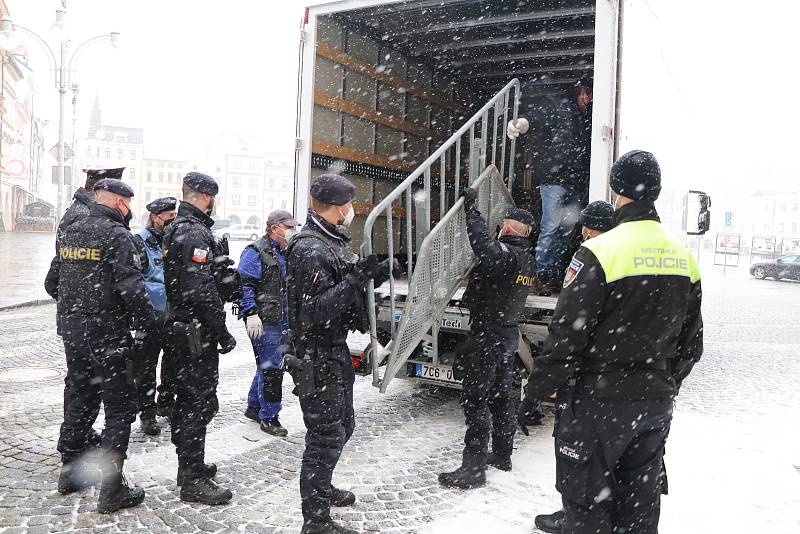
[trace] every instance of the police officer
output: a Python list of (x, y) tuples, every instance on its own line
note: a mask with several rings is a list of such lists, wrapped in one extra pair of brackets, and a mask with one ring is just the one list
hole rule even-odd
[[(581, 213), (581, 232), (583, 240), (587, 241), (612, 229), (614, 208), (611, 204), (605, 201), (593, 201)], [(564, 512), (563, 508), (551, 514), (543, 514), (535, 516), (535, 525), (538, 529), (549, 533), (558, 534), (562, 532), (564, 521)], [(525, 413), (521, 409), (518, 413), (518, 422), (524, 434), (528, 435), (527, 426), (540, 424), (544, 416), (537, 408), (533, 413)]]
[(74, 194), (72, 203), (66, 210), (59, 223), (57, 231), (57, 238), (58, 240), (66, 228), (73, 223), (88, 216), (91, 206), (95, 203), (93, 186), (100, 180), (105, 179), (121, 179), (124, 171), (125, 167), (120, 168), (104, 169), (86, 169), (82, 170), (87, 174), (84, 186), (77, 189)]
[[(84, 169), (86, 176), (85, 185), (76, 190), (72, 204), (66, 209), (58, 225), (56, 237), (55, 256), (58, 257), (60, 248), (59, 241), (65, 229), (70, 225), (86, 218), (89, 214), (90, 209), (94, 202), (94, 192), (93, 187), (97, 181), (107, 178), (116, 179), (121, 179), (125, 167), (110, 169)], [(101, 444), (101, 437), (94, 429), (90, 429), (87, 439), (87, 446), (91, 448), (98, 448)], [(65, 415), (66, 417), (66, 408), (71, 403), (67, 396), (71, 389), (68, 382), (69, 376), (65, 377), (64, 401)]]
[(285, 249), (289, 240), (296, 232), (297, 223), (289, 211), (277, 210), (269, 214), (267, 221), (267, 234), (244, 249), (238, 267), (243, 283), (244, 295), (239, 305), (240, 315), (244, 319), (256, 358), (256, 370), (248, 396), (248, 406), (244, 416), (259, 422), (261, 430), (272, 435), (282, 437), (289, 433), (281, 424), (278, 417), (281, 408), (284, 348), (287, 342), (288, 322)]
[(330, 517), (330, 506), (348, 506), (356, 502), (354, 493), (333, 487), (330, 481), (343, 448), (354, 431), (353, 386), (355, 374), (346, 340), (349, 330), (366, 331), (365, 288), (371, 278), (376, 286), (386, 281), (390, 269), (388, 261), (379, 262), (377, 257), (372, 256), (359, 260), (350, 248), (347, 230), (354, 218), (353, 200), (356, 189), (349, 180), (334, 174), (324, 174), (317, 177), (310, 188), (311, 204), (305, 226), (290, 242), (287, 253), (289, 321), (295, 355), (313, 362), (313, 392), (300, 395), (300, 403), (307, 432), (300, 476), (300, 489), (304, 522), (302, 534), (355, 532), (338, 525)]
[(654, 203), (661, 190), (660, 170), (654, 155), (639, 150), (624, 154), (612, 167), (609, 186), (616, 195), (613, 230), (585, 242), (571, 261), (541, 355), (535, 358), (524, 405), (558, 391), (556, 434), (557, 485), (565, 511), (563, 533), (632, 532), (644, 534), (657, 533), (664, 479), (663, 454), (670, 427), (674, 397), (702, 353), (701, 287), (699, 270), (690, 252), (661, 226)]
[(204, 464), (206, 429), (218, 410), (217, 394), (219, 353), (229, 353), (235, 346), (235, 340), (226, 329), (222, 282), (218, 275), (218, 268), (227, 264), (227, 259), (219, 254), (211, 230), (214, 220), (210, 217), (219, 188), (211, 176), (191, 171), (183, 178), (183, 199), (178, 208), (177, 218), (167, 227), (163, 240), (165, 281), (168, 301), (168, 323), (175, 346), (175, 364), (176, 398), (171, 419), (172, 441), (176, 448), (179, 461), (177, 483), (181, 487), (180, 498), (184, 501), (216, 505), (227, 503), (232, 497), (231, 491), (220, 487), (212, 479), (217, 472), (216, 464)]
[[(471, 327), (468, 341), (458, 350), (454, 366), (454, 377), (462, 380), (462, 403), (467, 426), (461, 467), (452, 472), (441, 473), (437, 479), (444, 486), (466, 489), (485, 485), (487, 463), (505, 471), (510, 471), (515, 427), (515, 404), (512, 399), (514, 360), (519, 341), (518, 324), (531, 288), (535, 282), (535, 264), (530, 236), (535, 220), (528, 211), (517, 208), (509, 209), (504, 219), (500, 237), (496, 240), (489, 236), (485, 220), (475, 206), (478, 194), (476, 190), (469, 188), (464, 193), (467, 231), (472, 249), (479, 261), (472, 273), (463, 299), (470, 312)], [(492, 439), (492, 454), (487, 456), (490, 434)]]
[[(143, 433), (149, 435), (159, 435), (160, 429), (156, 421), (157, 405), (155, 401), (156, 385), (156, 370), (159, 354), (163, 350), (161, 370), (161, 383), (158, 387), (158, 407), (161, 414), (170, 415), (174, 399), (174, 378), (173, 353), (168, 335), (162, 331), (151, 335), (138, 331), (135, 337), (135, 377), (137, 389), (137, 401), (141, 428)], [(165, 227), (176, 217), (177, 198), (171, 197), (161, 197), (147, 204), (146, 208), (150, 214), (146, 227), (137, 234), (134, 239), (139, 250), (147, 293), (153, 306), (159, 315), (159, 323), (164, 324), (167, 305), (164, 275), (162, 240)]]
[(150, 332), (157, 330), (156, 316), (146, 294), (135, 245), (128, 228), (131, 217), (130, 200), (134, 194), (131, 188), (119, 180), (105, 179), (94, 184), (95, 202), (91, 207), (88, 216), (79, 223), (68, 226), (61, 237), (58, 256), (52, 262), (46, 285), (48, 293), (57, 300), (57, 329), (65, 344), (69, 392), (58, 443), (63, 465), (58, 484), (59, 493), (66, 494), (82, 489), (89, 483), (81, 458), (86, 449), (86, 442), (102, 402), (106, 411), (102, 442), (106, 457), (101, 467), (102, 481), (97, 510), (106, 513), (140, 504), (145, 497), (142, 489), (129, 487), (123, 478), (122, 471), (128, 445), (131, 423), (135, 420), (136, 402), (132, 371), (130, 326)]

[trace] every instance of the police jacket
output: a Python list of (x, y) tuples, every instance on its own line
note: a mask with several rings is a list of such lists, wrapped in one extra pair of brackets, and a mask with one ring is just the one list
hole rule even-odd
[(575, 98), (571, 95), (549, 95), (537, 100), (529, 112), (523, 115), (530, 122), (530, 131), (525, 141), (530, 148), (533, 159), (533, 182), (538, 185), (554, 184), (567, 186), (579, 191), (588, 188), (589, 178), (589, 165), (591, 153), (591, 116), (590, 107), (585, 114), (579, 110)]
[(84, 219), (89, 215), (90, 209), (95, 203), (94, 197), (89, 191), (81, 187), (73, 194), (74, 202), (66, 209), (64, 214), (61, 219), (57, 228), (57, 235), (56, 254), (58, 254), (58, 241), (61, 237), (68, 226), (77, 221)]
[(214, 222), (212, 218), (191, 204), (182, 201), (179, 206), (176, 218), (165, 229), (162, 245), (164, 256), (164, 274), (168, 305), (168, 316), (171, 321), (188, 322), (196, 318), (204, 329), (217, 339), (226, 334), (224, 304), (220, 297), (214, 273), (215, 243), (211, 228)]
[(288, 321), (286, 287), (286, 261), (278, 243), (266, 235), (246, 247), (241, 256), (238, 268), (242, 278), (244, 295), (239, 305), (241, 317), (257, 313), (264, 324), (281, 327)]
[(164, 278), (164, 265), (162, 247), (162, 236), (156, 233), (151, 228), (145, 228), (134, 236), (141, 260), (141, 269), (143, 273), (147, 292), (153, 306), (158, 312), (165, 312), (167, 307), (166, 292)]
[(578, 392), (595, 398), (628, 400), (666, 398), (676, 395), (682, 382), (703, 352), (700, 272), (689, 250), (661, 226), (653, 202), (640, 201), (624, 206), (615, 212), (615, 228), (584, 243), (571, 261), (541, 355), (535, 358), (526, 392), (533, 399), (550, 395), (571, 378), (575, 378)]
[(288, 246), (287, 260), (289, 321), (293, 342), (297, 351), (314, 346), (327, 347), (346, 346), (346, 337), (350, 330), (366, 331), (365, 296), (366, 280), (362, 280), (352, 272), (358, 256), (350, 249), (348, 237), (316, 214), (313, 210), (309, 210), (307, 221), (301, 232), (293, 237)]
[(110, 331), (127, 332), (131, 327), (149, 331), (157, 331), (158, 325), (154, 310), (147, 296), (143, 278), (139, 268), (140, 263), (133, 237), (117, 211), (103, 205), (93, 204), (88, 215), (80, 224), (73, 224), (67, 227), (60, 241), (59, 253), (53, 260), (44, 285), (48, 294), (57, 299), (58, 332), (67, 334), (76, 317), (103, 323), (105, 329)]
[(502, 236), (498, 241), (489, 237), (485, 221), (478, 211), (473, 208), (466, 211), (467, 232), (473, 252), (478, 257), (478, 263), (472, 272), (463, 300), (470, 312), (470, 319), (474, 327), (491, 326), (516, 327), (524, 310), (526, 300), (529, 292), (534, 283), (535, 263), (529, 238), (516, 236)]

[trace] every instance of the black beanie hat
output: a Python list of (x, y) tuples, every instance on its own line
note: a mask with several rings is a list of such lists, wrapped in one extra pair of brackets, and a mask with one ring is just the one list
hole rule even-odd
[(610, 174), (610, 188), (617, 194), (636, 200), (644, 200), (655, 201), (659, 196), (661, 189), (661, 178), (659, 165), (655, 157), (650, 152), (635, 150), (622, 155), (613, 165)]
[(587, 206), (581, 213), (580, 221), (583, 226), (590, 229), (605, 232), (613, 229), (613, 216), (614, 210), (612, 205), (605, 201), (594, 201)]

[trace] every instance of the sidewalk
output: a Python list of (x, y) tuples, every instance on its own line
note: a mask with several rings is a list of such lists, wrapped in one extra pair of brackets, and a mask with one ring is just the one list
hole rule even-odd
[(38, 300), (46, 301), (50, 300), (43, 286), (45, 277), (49, 268), (54, 252), (55, 233), (45, 233), (5, 232), (0, 234), (0, 309)]

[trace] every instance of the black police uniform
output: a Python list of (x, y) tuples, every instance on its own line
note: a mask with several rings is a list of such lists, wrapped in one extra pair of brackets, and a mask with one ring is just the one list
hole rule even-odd
[(368, 281), (356, 267), (357, 257), (349, 247), (349, 238), (310, 209), (306, 223), (301, 232), (292, 238), (287, 251), (289, 322), (295, 355), (312, 359), (315, 376), (315, 388), (312, 394), (301, 395), (300, 402), (307, 434), (300, 476), (302, 511), (305, 521), (323, 523), (330, 520), (329, 515), (333, 490), (331, 484), (332, 474), (344, 447), (354, 431), (353, 388), (355, 373), (346, 340), (349, 330), (366, 331), (365, 288)]
[[(505, 235), (496, 240), (489, 237), (486, 222), (473, 204), (467, 203), (466, 220), (469, 240), (478, 262), (472, 273), (463, 299), (470, 312), (471, 328), (468, 340), (457, 356), (453, 372), (463, 383), (461, 404), (464, 410), (467, 428), (465, 434), (462, 467), (454, 472), (440, 474), (440, 482), (446, 485), (461, 487), (472, 487), (484, 483), (489, 437), (491, 433), (493, 455), (510, 466), (515, 428), (515, 405), (512, 398), (514, 358), (519, 342), (518, 324), (535, 277), (535, 262), (529, 237)], [(534, 220), (531, 214), (523, 210), (512, 209), (506, 216), (532, 226)]]
[[(210, 479), (209, 466), (215, 473), (217, 468), (204, 464), (206, 429), (218, 410), (217, 394), (219, 353), (218, 344), (227, 352), (233, 349), (235, 342), (226, 329), (224, 304), (215, 271), (220, 258), (215, 254), (216, 246), (211, 229), (214, 219), (188, 202), (180, 202), (176, 219), (166, 228), (163, 240), (165, 275), (168, 304), (167, 328), (171, 329), (175, 351), (176, 398), (171, 418), (172, 442), (176, 447), (179, 463), (179, 485), (185, 480), (192, 482)], [(230, 491), (225, 495), (219, 495), (206, 504), (220, 504), (230, 499)], [(189, 500), (184, 485), (180, 496)], [(214, 187), (209, 194), (216, 194), (216, 184), (209, 178)], [(192, 182), (199, 192), (204, 186)]]
[[(46, 285), (49, 294), (57, 300), (57, 329), (65, 344), (69, 393), (65, 397), (68, 401), (57, 447), (65, 467), (79, 459), (84, 452), (102, 401), (105, 409), (105, 426), (102, 437), (103, 447), (120, 471), (127, 450), (131, 423), (135, 420), (136, 404), (131, 367), (131, 327), (152, 331), (157, 328), (155, 313), (146, 294), (136, 249), (126, 223), (116, 210), (96, 203), (81, 223), (68, 226), (61, 237), (59, 254), (52, 262)], [(80, 488), (67, 486), (63, 494)]]
[[(657, 166), (647, 162), (648, 157), (636, 157), (632, 168), (626, 154), (612, 168), (611, 186), (614, 191), (635, 200), (614, 212), (614, 229), (584, 243), (571, 261), (541, 355), (535, 358), (526, 392), (529, 399), (544, 398), (558, 390), (555, 436), (557, 487), (562, 496), (565, 513), (563, 530), (564, 534), (626, 532), (657, 533), (661, 494), (666, 492), (663, 454), (671, 423), (673, 398), (703, 352), (700, 273), (690, 252), (661, 225), (653, 203), (661, 187)], [(620, 167), (624, 175), (618, 184)]]

